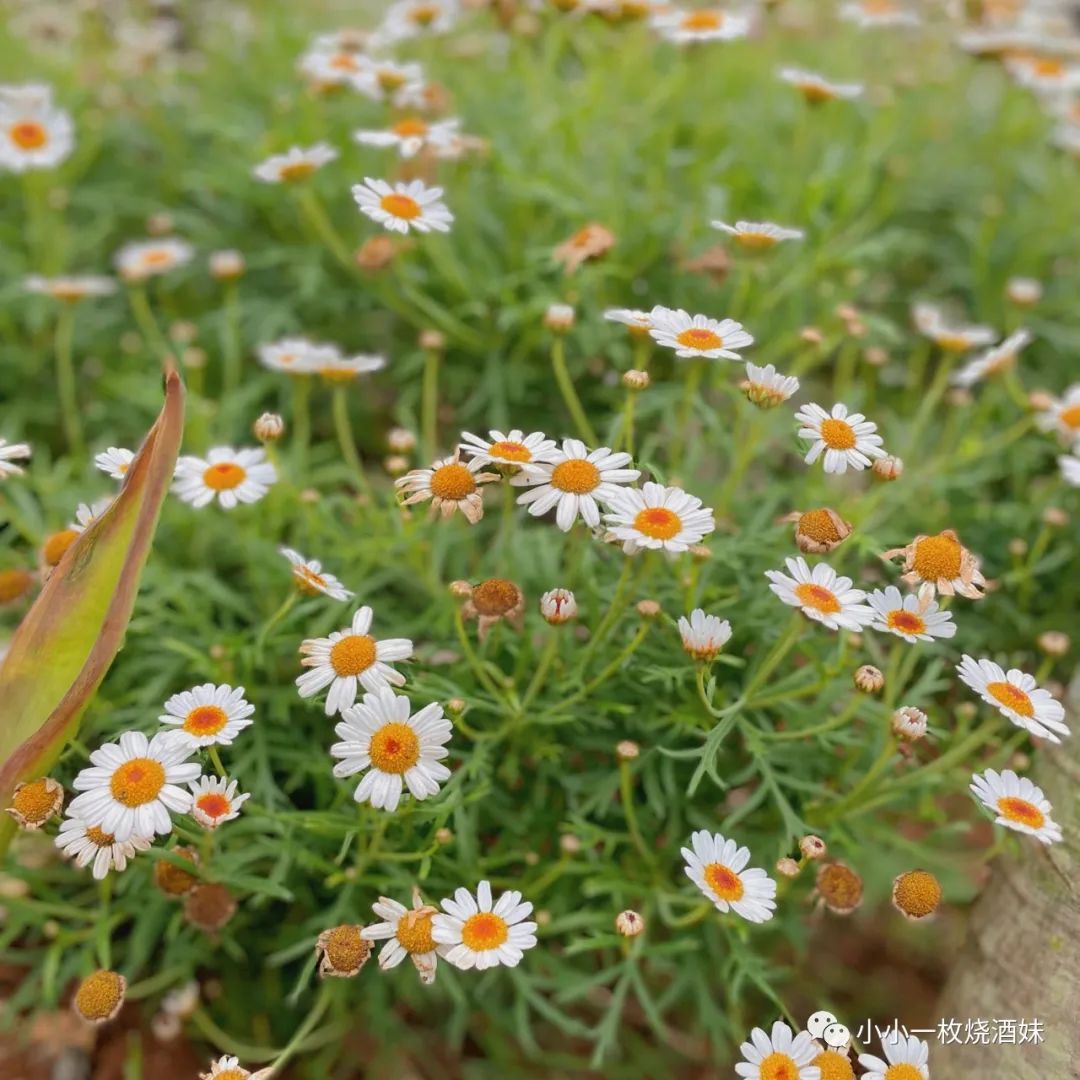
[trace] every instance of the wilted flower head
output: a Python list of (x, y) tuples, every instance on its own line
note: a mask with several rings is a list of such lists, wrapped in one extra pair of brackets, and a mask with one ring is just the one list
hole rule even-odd
[(898, 875), (894, 880), (892, 891), (892, 901), (895, 908), (908, 919), (915, 921), (923, 920), (934, 915), (940, 905), (943, 894), (941, 884), (935, 876), (926, 870), (916, 869)]
[(846, 864), (837, 861), (823, 864), (818, 871), (815, 889), (817, 896), (834, 913), (844, 915), (850, 914), (861, 904), (863, 896), (863, 883), (859, 874)]
[(590, 223), (577, 231), (569, 238), (554, 249), (553, 257), (556, 262), (562, 265), (565, 272), (569, 274), (577, 270), (583, 262), (600, 257), (615, 244), (615, 235), (601, 224)]
[(319, 959), (319, 974), (324, 977), (350, 978), (355, 976), (368, 960), (372, 946), (361, 935), (363, 927), (359, 925), (344, 924), (321, 932), (317, 940), (316, 949)]
[(82, 1020), (95, 1025), (106, 1023), (115, 1017), (123, 1004), (127, 983), (123, 976), (111, 970), (98, 970), (82, 980), (72, 1000), (72, 1008)]
[(883, 553), (882, 558), (888, 560), (903, 556), (905, 573), (901, 579), (910, 584), (929, 583), (945, 595), (959, 594), (969, 599), (981, 599), (986, 582), (979, 568), (979, 560), (960, 543), (957, 533), (950, 528), (934, 536), (919, 535), (904, 548), (892, 549)]
[(826, 554), (834, 550), (851, 534), (852, 526), (835, 511), (826, 507), (804, 512), (795, 511), (785, 519), (795, 522), (795, 539), (799, 550), (805, 553)]
[(893, 481), (899, 479), (904, 470), (904, 464), (902, 459), (894, 455), (888, 455), (875, 460), (872, 466), (872, 470), (877, 478), (886, 481)]
[(62, 785), (47, 776), (18, 784), (13, 791), (11, 804), (6, 811), (22, 829), (31, 830), (39, 829), (58, 813), (63, 804), (64, 792)]
[(518, 586), (509, 580), (496, 578), (486, 580), (473, 587), (461, 613), (467, 619), (477, 619), (479, 636), (483, 639), (495, 623), (506, 619), (516, 629), (520, 631), (523, 625), (524, 595)]

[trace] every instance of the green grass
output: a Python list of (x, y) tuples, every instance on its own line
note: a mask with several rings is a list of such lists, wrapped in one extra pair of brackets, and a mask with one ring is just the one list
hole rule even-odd
[[(1028, 748), (1020, 733), (974, 700), (951, 670), (962, 651), (1064, 679), (1034, 648), (1042, 630), (1080, 631), (1066, 583), (1077, 576), (1075, 529), (1044, 526), (1046, 506), (1080, 510), (1020, 398), (1022, 388), (1065, 389), (1080, 341), (1075, 315), (1080, 243), (1076, 164), (1045, 146), (1048, 119), (997, 67), (974, 64), (934, 30), (909, 47), (894, 35), (860, 36), (807, 5), (804, 32), (771, 25), (760, 39), (677, 52), (640, 27), (542, 16), (536, 36), (502, 36), (488, 13), (471, 15), (456, 34), (407, 47), (449, 91), (464, 130), (490, 140), (489, 154), (438, 170), (456, 221), (449, 236), (422, 237), (385, 272), (364, 275), (341, 267), (288, 191), (254, 182), (250, 168), (270, 152), (326, 138), (342, 152), (312, 183), (347, 251), (379, 231), (355, 210), (348, 185), (396, 169), (393, 153), (353, 145), (350, 130), (380, 125), (381, 109), (353, 94), (323, 100), (303, 91), (293, 67), (309, 36), (344, 21), (340, 11), (259, 4), (250, 40), (190, 14), (180, 66), (122, 75), (92, 16), (71, 53), (34, 53), (0, 38), (8, 79), (48, 79), (77, 122), (78, 150), (56, 173), (0, 176), (5, 271), (0, 289), (0, 435), (34, 443), (29, 475), (0, 489), (1, 568), (34, 564), (41, 541), (112, 484), (67, 448), (52, 376), (57, 307), (21, 291), (24, 273), (105, 272), (113, 252), (164, 211), (200, 257), (148, 289), (158, 325), (192, 322), (206, 366), (190, 369), (186, 452), (251, 441), (250, 422), (268, 408), (295, 427), (291, 382), (256, 365), (255, 346), (294, 331), (389, 357), (387, 371), (348, 387), (348, 418), (374, 495), (362, 500), (340, 449), (328, 388), (311, 386), (311, 448), (286, 438), (278, 449), (282, 478), (264, 502), (229, 513), (167, 501), (125, 646), (55, 774), (68, 785), (92, 748), (130, 727), (152, 732), (165, 697), (204, 680), (245, 685), (258, 721), (221, 754), (253, 805), (209, 841), (185, 818), (177, 836), (204, 847), (207, 874), (237, 896), (239, 912), (216, 940), (196, 932), (150, 882), (162, 843), (115, 878), (106, 903), (87, 874), (20, 848), (5, 870), (30, 886), (5, 904), (1, 957), (29, 968), (12, 1006), (52, 1008), (73, 980), (110, 958), (152, 1010), (163, 991), (196, 975), (222, 985), (191, 1022), (190, 1036), (253, 1067), (270, 1059), (318, 1008), (295, 1063), (301, 1075), (385, 1074), (433, 1056), (474, 1076), (565, 1073), (603, 1063), (606, 1075), (649, 1075), (695, 1062), (726, 1063), (754, 1024), (766, 1026), (793, 1000), (904, 1020), (904, 1004), (815, 951), (819, 932), (807, 909), (812, 870), (782, 884), (777, 918), (760, 928), (702, 908), (678, 852), (697, 827), (736, 837), (767, 870), (812, 830), (866, 878), (859, 926), (930, 956), (943, 944), (940, 929), (907, 930), (886, 905), (893, 876), (918, 864), (940, 875), (949, 905), (966, 905), (985, 851), (972, 846), (969, 774)], [(663, 304), (740, 319), (758, 340), (747, 356), (804, 380), (797, 401), (844, 402), (867, 413), (908, 468), (894, 485), (803, 466), (790, 404), (761, 414), (741, 398), (739, 365), (710, 364), (699, 392), (686, 394), (688, 366), (656, 350), (634, 415), (637, 466), (702, 498), (721, 520), (706, 560), (627, 559), (578, 527), (567, 537), (490, 489), (480, 525), (399, 512), (382, 462), (389, 427), (420, 428), (424, 328), (447, 336), (438, 386), (438, 447), (492, 426), (575, 433), (555, 384), (543, 314), (550, 302), (574, 303), (579, 321), (565, 341), (573, 381), (602, 443), (618, 437), (626, 401), (617, 376), (635, 362), (629, 337), (601, 317), (605, 307)], [(295, 692), (299, 642), (347, 624), (352, 607), (307, 598), (272, 622), (291, 588), (279, 543), (318, 558), (375, 609), (376, 631), (417, 642), (406, 691), (414, 702), (465, 700), (449, 750), (454, 775), (438, 797), (386, 816), (351, 802), (353, 783), (331, 777), (332, 722)], [(956, 640), (913, 648), (867, 631), (858, 642), (796, 619), (769, 593), (763, 573), (796, 552), (783, 513), (832, 505), (856, 530), (827, 561), (866, 587), (895, 578), (876, 553), (952, 526), (1001, 586), (982, 602), (955, 601)], [(516, 970), (477, 975), (441, 965), (434, 988), (420, 988), (410, 966), (317, 987), (313, 942), (322, 928), (367, 920), (380, 893), (406, 901), (415, 882), (431, 903), (481, 879), (521, 891), (545, 914), (538, 945)], [(145, 339), (124, 294), (78, 307), (73, 339), (83, 428), (91, 450), (136, 443), (159, 407), (159, 348)], [(942, 365), (909, 326), (911, 302), (948, 299), (973, 320), (1036, 333), (1015, 381), (982, 384), (965, 404), (946, 398)], [(709, 220), (739, 217), (802, 226), (808, 238), (755, 260), (735, 251), (726, 282), (684, 271), (680, 261), (720, 241)], [(460, 637), (449, 582), (509, 576), (527, 596), (526, 629)], [(869, 83), (868, 100), (809, 110), (772, 72), (786, 62)], [(681, 650), (674, 620), (697, 606), (731, 620), (735, 636), (702, 680)], [(904, 769), (890, 758), (877, 783), (861, 783), (886, 744), (890, 710), (903, 703), (928, 711), (933, 738)], [(565, 278), (550, 250), (590, 220), (617, 234), (609, 256)], [(539, 594), (571, 587), (594, 638), (540, 621)], [(234, 309), (204, 268), (207, 252), (234, 246), (248, 258)], [(1008, 305), (1003, 286), (1015, 274), (1043, 279), (1046, 298), (1030, 313)], [(868, 662), (891, 675), (882, 699), (856, 695), (850, 673)], [(628, 946), (612, 929), (624, 907), (642, 912), (649, 930)], [(231, 340), (244, 358), (241, 388), (220, 394)], [(857, 304), (868, 334), (853, 339), (834, 309)], [(620, 768), (613, 753), (619, 739), (638, 741), (641, 758)], [(644, 622), (633, 605), (654, 598), (663, 614)], [(884, 367), (865, 362), (867, 347), (888, 350)], [(821, 329), (820, 347), (800, 340), (807, 325)]]

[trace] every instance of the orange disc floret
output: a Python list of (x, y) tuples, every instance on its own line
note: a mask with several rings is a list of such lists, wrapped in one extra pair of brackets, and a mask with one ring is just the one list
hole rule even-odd
[(861, 903), (863, 894), (863, 883), (859, 874), (846, 864), (839, 862), (831, 862), (822, 866), (817, 875), (816, 884), (817, 894), (828, 908), (838, 914), (848, 914), (856, 909)]
[(458, 462), (450, 462), (435, 469), (430, 482), (430, 489), (434, 497), (445, 501), (456, 502), (465, 498), (477, 491), (477, 483), (473, 472), (465, 465)]
[(813, 1060), (812, 1065), (819, 1069), (821, 1080), (854, 1080), (855, 1075), (850, 1061), (847, 1056), (835, 1050), (828, 1049), (822, 1052)]
[(320, 964), (320, 975), (334, 977), (351, 977), (357, 974), (366, 962), (371, 952), (371, 944), (361, 937), (362, 926), (358, 925), (344, 924), (324, 931), (319, 936), (316, 948), (321, 955)]
[(927, 918), (935, 913), (942, 900), (942, 888), (937, 878), (928, 871), (918, 869), (903, 873), (894, 880), (892, 898), (895, 907), (909, 919), (916, 920)]
[(929, 581), (945, 580), (950, 581), (960, 577), (962, 568), (963, 550), (955, 532), (947, 530), (934, 536), (923, 537), (914, 542), (912, 553), (912, 569), (923, 579)]
[(436, 944), (433, 938), (433, 927), (432, 918), (436, 911), (435, 907), (425, 906), (408, 912), (402, 916), (397, 925), (396, 932), (397, 942), (411, 954), (425, 954), (435, 950)]
[(851, 525), (830, 508), (819, 508), (800, 514), (796, 521), (796, 542), (801, 551), (809, 553), (827, 553), (831, 551), (846, 539), (852, 531)]
[(192, 847), (178, 846), (169, 853), (181, 859), (192, 867), (191, 871), (164, 859), (157, 861), (154, 868), (154, 882), (161, 892), (173, 897), (186, 896), (200, 881), (193, 871), (199, 866), (199, 857), (197, 851)]
[(29, 570), (19, 568), (0, 571), (0, 605), (13, 603), (23, 598), (33, 586), (34, 576)]
[(350, 634), (339, 639), (332, 647), (330, 653), (330, 664), (337, 676), (347, 677), (360, 675), (374, 664), (377, 658), (377, 648), (375, 640), (369, 635)]
[(86, 977), (79, 986), (72, 1001), (72, 1007), (79, 1017), (92, 1024), (102, 1024), (114, 1018), (122, 1006), (126, 989), (126, 980), (116, 972), (102, 969)]
[(59, 811), (63, 803), (64, 794), (62, 786), (56, 781), (48, 777), (42, 777), (19, 785), (14, 789), (11, 806), (6, 809), (22, 829), (37, 830)]
[(225, 886), (215, 883), (198, 884), (188, 893), (184, 906), (184, 917), (193, 925), (207, 932), (212, 932), (220, 929), (229, 922), (236, 910), (236, 902)]
[(471, 594), (472, 605), (480, 615), (495, 617), (504, 616), (516, 608), (522, 601), (522, 594), (517, 585), (505, 579), (488, 579), (474, 587)]

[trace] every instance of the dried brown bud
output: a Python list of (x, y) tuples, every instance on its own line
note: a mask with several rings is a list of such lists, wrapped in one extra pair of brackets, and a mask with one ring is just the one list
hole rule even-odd
[(625, 910), (617, 915), (615, 921), (616, 930), (621, 935), (627, 937), (636, 937), (644, 931), (646, 927), (645, 921), (641, 915), (632, 910)]
[(200, 883), (187, 896), (184, 906), (184, 917), (193, 925), (206, 932), (214, 932), (225, 926), (236, 912), (237, 904), (225, 886), (215, 883)]
[(381, 235), (376, 235), (365, 241), (355, 254), (355, 261), (359, 269), (372, 272), (382, 270), (390, 264), (398, 253), (398, 247), (390, 237)]
[(871, 665), (863, 665), (856, 670), (853, 677), (854, 686), (863, 693), (878, 693), (884, 688), (885, 680), (883, 673), (877, 668)]
[(820, 866), (816, 881), (816, 892), (823, 903), (836, 914), (847, 915), (857, 909), (863, 899), (863, 885), (861, 877), (852, 868), (841, 862), (832, 862)]
[(810, 860), (814, 860), (822, 858), (827, 854), (827, 848), (825, 842), (819, 837), (815, 835), (806, 835), (799, 841), (799, 849), (804, 858)]

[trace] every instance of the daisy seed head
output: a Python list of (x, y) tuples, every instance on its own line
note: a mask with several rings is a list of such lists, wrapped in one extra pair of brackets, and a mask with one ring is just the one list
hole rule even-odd
[(40, 828), (61, 810), (64, 799), (64, 790), (61, 784), (49, 777), (43, 777), (17, 785), (13, 792), (11, 806), (7, 807), (7, 812), (22, 829), (32, 831)]
[(217, 883), (199, 883), (189, 892), (184, 902), (184, 915), (188, 922), (207, 933), (212, 933), (224, 927), (231, 919), (237, 908), (236, 902), (226, 887)]
[(842, 862), (831, 862), (822, 865), (818, 872), (816, 882), (816, 892), (821, 901), (835, 914), (848, 915), (858, 908), (863, 899), (863, 883), (859, 874)]
[(936, 877), (928, 871), (917, 869), (900, 874), (895, 878), (892, 890), (892, 901), (895, 908), (910, 920), (917, 921), (928, 918), (936, 912), (941, 902), (943, 893), (940, 883)]
[(830, 508), (821, 508), (791, 515), (795, 523), (795, 540), (799, 550), (805, 553), (826, 554), (838, 547), (852, 532), (852, 526), (835, 511)]
[(113, 971), (101, 969), (95, 972), (85, 978), (80, 984), (72, 1000), (73, 1011), (83, 1020), (94, 1025), (106, 1023), (115, 1017), (123, 1004), (127, 983), (123, 976)]
[(363, 926), (344, 924), (324, 931), (318, 937), (316, 948), (319, 958), (319, 972), (322, 977), (352, 978), (359, 972), (369, 958), (371, 951), (371, 944), (360, 936)]
[(804, 858), (811, 860), (815, 860), (823, 858), (827, 853), (827, 848), (825, 842), (819, 837), (815, 835), (807, 835), (802, 837), (799, 843), (800, 851)]
[(625, 937), (635, 937), (644, 932), (646, 925), (644, 918), (638, 913), (628, 909), (618, 914), (615, 919), (615, 927), (618, 933)]
[(884, 688), (885, 680), (883, 673), (877, 668), (871, 665), (862, 665), (854, 673), (853, 680), (855, 687), (863, 693), (872, 694), (878, 693)]
[(283, 418), (276, 413), (264, 412), (255, 422), (253, 426), (253, 432), (257, 441), (263, 444), (274, 443), (281, 439), (285, 431), (285, 424)]

